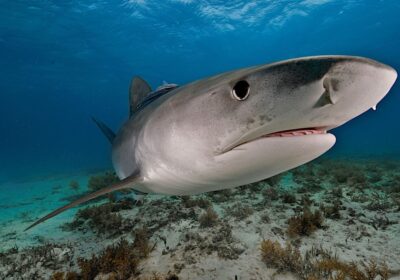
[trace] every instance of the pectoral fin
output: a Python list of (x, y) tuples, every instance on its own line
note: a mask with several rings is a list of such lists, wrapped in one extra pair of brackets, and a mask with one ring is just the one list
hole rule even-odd
[(69, 204), (57, 209), (45, 216), (41, 218), (31, 225), (23, 231), (26, 231), (39, 224), (65, 211), (71, 208), (88, 201), (103, 195), (119, 190), (124, 189), (131, 188), (142, 181), (142, 177), (138, 175), (132, 175), (113, 185), (109, 187), (104, 188), (76, 200)]

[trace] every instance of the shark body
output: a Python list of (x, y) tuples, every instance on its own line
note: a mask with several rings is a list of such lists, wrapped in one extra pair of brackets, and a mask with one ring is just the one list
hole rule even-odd
[(101, 122), (96, 122), (112, 144), (112, 160), (116, 172), (122, 182), (89, 195), (56, 210), (35, 222), (30, 228), (78, 204), (112, 191), (127, 188), (132, 188), (143, 193), (160, 193), (172, 195), (189, 195), (235, 187), (265, 179), (313, 160), (330, 149), (335, 144), (335, 136), (328, 131), (345, 123), (375, 106), (387, 94), (397, 78), (397, 72), (391, 67), (367, 58), (347, 56), (314, 56), (294, 59), (228, 72), (182, 86), (168, 85), (154, 92), (146, 82), (138, 77), (133, 79), (130, 89), (130, 117), (116, 135)]

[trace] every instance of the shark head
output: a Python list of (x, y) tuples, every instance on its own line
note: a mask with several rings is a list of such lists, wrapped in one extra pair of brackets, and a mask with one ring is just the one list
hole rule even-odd
[[(171, 173), (184, 174), (188, 189), (186, 193), (194, 193), (231, 187), (258, 181), (303, 164), (319, 156), (329, 150), (335, 144), (335, 136), (328, 131), (345, 123), (377, 105), (380, 100), (387, 94), (397, 78), (397, 73), (393, 68), (367, 58), (344, 56), (315, 56), (296, 59), (233, 71), (195, 82), (179, 88), (172, 92), (154, 112), (152, 120), (148, 122), (143, 135), (148, 137), (147, 141), (158, 147), (154, 152), (152, 164), (158, 161), (163, 162)], [(160, 142), (156, 145), (150, 137), (156, 129)], [(203, 188), (198, 188), (199, 182), (204, 182), (205, 178), (209, 184)], [(157, 164), (151, 168), (156, 173)]]

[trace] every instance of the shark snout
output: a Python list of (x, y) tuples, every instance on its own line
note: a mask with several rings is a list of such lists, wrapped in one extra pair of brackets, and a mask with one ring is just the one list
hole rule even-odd
[(377, 104), (383, 99), (393, 85), (397, 77), (397, 72), (391, 67), (369, 59), (356, 57), (344, 57), (332, 66), (319, 82), (320, 92), (316, 91), (316, 101), (314, 105), (315, 112), (313, 114), (315, 119), (325, 118), (325, 123), (330, 125), (336, 127), (346, 122), (372, 108), (376, 108)]

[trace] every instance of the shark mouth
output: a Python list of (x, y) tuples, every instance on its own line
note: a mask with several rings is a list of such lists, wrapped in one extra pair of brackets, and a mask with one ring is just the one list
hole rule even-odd
[(300, 129), (296, 129), (280, 131), (272, 133), (262, 136), (263, 137), (286, 137), (301, 136), (308, 135), (325, 134), (327, 133), (327, 129), (325, 128), (302, 128)]
[(239, 142), (228, 147), (218, 154), (224, 153), (236, 149), (241, 146), (248, 143), (261, 139), (266, 138), (290, 137), (294, 137), (312, 135), (318, 135), (327, 134), (327, 130), (331, 128), (332, 127), (324, 126), (324, 127), (306, 128), (301, 128), (288, 130), (284, 130), (271, 133), (262, 135), (258, 137), (256, 137), (250, 140), (242, 142), (237, 141)]

